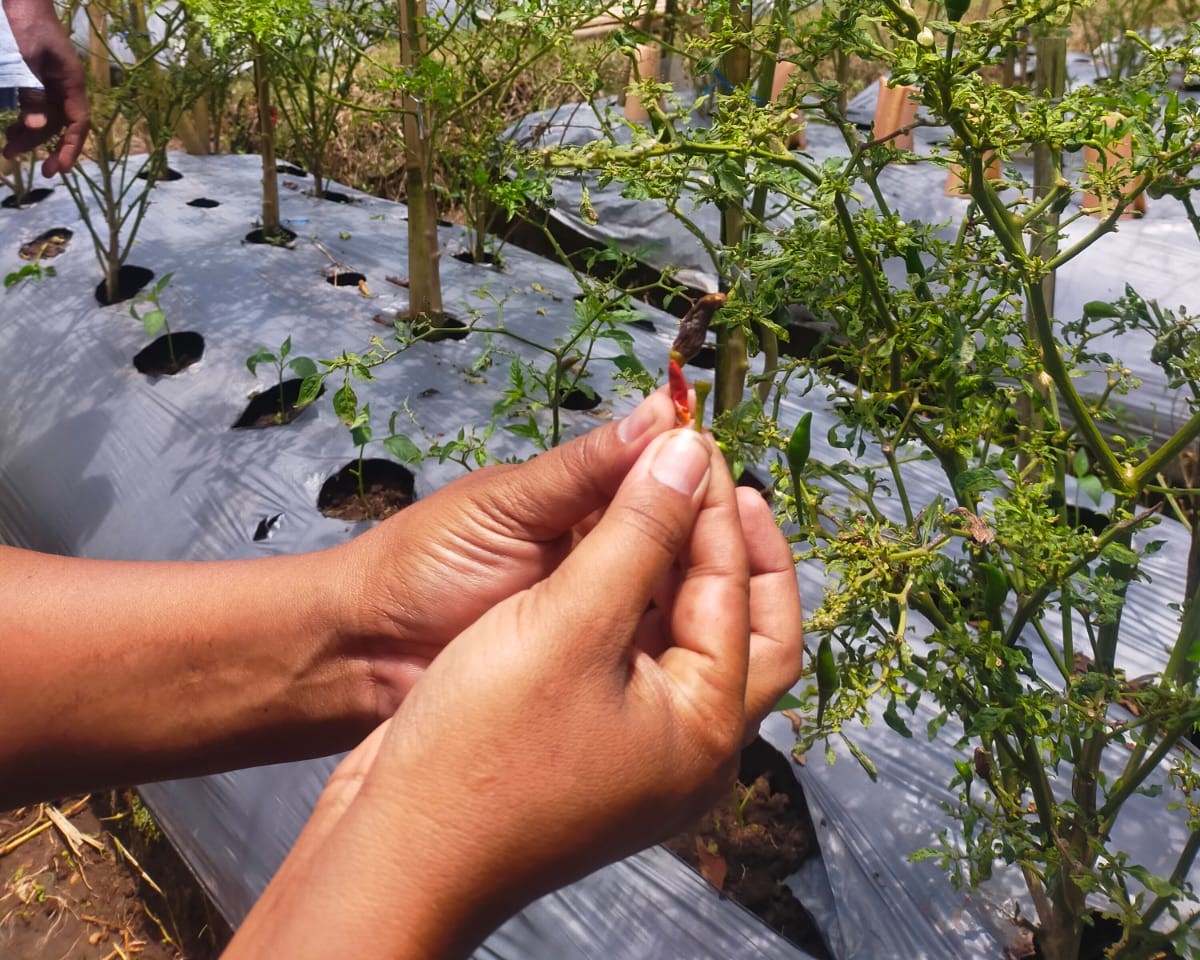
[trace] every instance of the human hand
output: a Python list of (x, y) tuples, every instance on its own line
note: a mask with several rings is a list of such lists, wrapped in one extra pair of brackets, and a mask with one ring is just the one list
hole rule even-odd
[(338, 549), (338, 560), (329, 564), (348, 574), (351, 622), (346, 630), (349, 658), (369, 660), (378, 694), (378, 719), (390, 716), (424, 670), (443, 647), (496, 604), (542, 580), (562, 562), (580, 534), (609, 503), (625, 475), (651, 440), (674, 425), (674, 409), (664, 392), (651, 395), (626, 419), (600, 428), (518, 466), (500, 465), (480, 470), (458, 480)]
[(89, 114), (84, 69), (70, 39), (57, 17), (53, 4), (44, 0), (8, 0), (5, 9), (13, 35), (23, 58), (44, 89), (22, 89), (19, 93), (19, 115), (17, 121), (7, 128), (3, 156), (10, 159), (50, 141), (61, 132), (61, 138), (41, 167), (45, 177), (67, 172), (73, 167), (83, 148), (89, 129)]
[[(489, 930), (536, 896), (669, 835), (710, 805), (731, 780), (737, 750), (797, 676), (801, 665), (800, 608), (790, 550), (758, 495), (737, 492), (718, 452), (694, 431), (678, 431), (654, 441), (632, 469), (600, 521), (546, 579), (494, 607), (453, 641), (433, 662), (398, 711), (339, 767), (295, 850), (235, 941), (230, 956), (251, 955), (266, 945), (317, 957), (331, 945), (371, 938), (384, 955), (465, 956)], [(321, 902), (338, 902), (336, 914), (314, 916)], [(348, 884), (374, 898), (345, 897)]]

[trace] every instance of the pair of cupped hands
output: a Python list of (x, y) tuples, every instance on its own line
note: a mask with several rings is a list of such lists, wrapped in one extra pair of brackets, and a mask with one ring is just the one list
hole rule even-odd
[[(359, 909), (344, 910), (314, 930), (279, 931), (281, 917), (320, 913), (321, 896), (361, 884), (366, 871), (384, 903), (364, 904), (374, 932), (402, 955), (462, 956), (495, 925), (537, 896), (670, 835), (711, 805), (730, 784), (738, 752), (802, 669), (801, 613), (790, 549), (759, 493), (737, 488), (712, 438), (674, 425), (674, 405), (659, 391), (625, 418), (519, 466), (491, 467), (458, 481), (347, 545), (344, 572), (370, 600), (353, 635), (370, 638), (356, 654), (371, 660), (383, 723), (337, 767), (295, 849), (233, 945), (250, 953), (258, 946), (309, 953), (356, 939)], [(388, 584), (372, 595), (363, 584)]]

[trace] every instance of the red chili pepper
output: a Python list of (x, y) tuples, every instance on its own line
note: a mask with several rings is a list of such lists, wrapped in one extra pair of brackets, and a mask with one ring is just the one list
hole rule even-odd
[(668, 363), (668, 371), (669, 391), (676, 410), (676, 427), (685, 427), (691, 425), (692, 417), (689, 399), (689, 387), (676, 354), (673, 350)]

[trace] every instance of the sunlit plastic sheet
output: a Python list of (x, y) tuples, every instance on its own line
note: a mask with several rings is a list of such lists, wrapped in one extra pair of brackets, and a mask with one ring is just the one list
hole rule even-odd
[[(1172, 198), (1151, 199), (1145, 218), (1122, 220), (1117, 229), (1057, 271), (1054, 314), (1061, 323), (1081, 319), (1084, 303), (1095, 300), (1112, 301), (1123, 295), (1128, 283), (1144, 298), (1172, 311), (1183, 304), (1197, 311), (1200, 267), (1200, 245), (1182, 204)], [(624, 185), (616, 180), (601, 186), (593, 175), (570, 174), (556, 180), (552, 216), (572, 230), (600, 244), (613, 243), (655, 269), (669, 269), (677, 280), (702, 290), (717, 290), (717, 274), (705, 246), (660, 201), (622, 197)], [(1164, 371), (1149, 359), (1155, 338), (1146, 332), (1101, 335), (1091, 342), (1091, 350), (1117, 356), (1141, 383), (1131, 394), (1111, 398), (1113, 407), (1162, 440), (1185, 422), (1190, 414), (1180, 392), (1169, 389)], [(946, 168), (930, 163), (889, 165), (878, 181), (894, 212), (907, 220), (942, 226), (941, 235), (952, 239), (971, 201), (964, 197), (945, 195)], [(609, 135), (621, 144), (631, 142), (635, 132), (610, 100), (596, 104), (569, 104), (527, 116), (508, 135), (524, 146), (584, 146)], [(807, 128), (807, 154), (816, 162), (848, 153), (842, 133), (830, 126), (812, 122)], [(720, 216), (714, 205), (696, 203), (686, 190), (679, 206), (704, 238), (720, 237)], [(851, 102), (847, 114), (868, 137), (879, 88), (873, 83)], [(944, 153), (945, 128), (920, 126), (913, 131), (915, 152), (923, 156)], [(1096, 73), (1091, 57), (1076, 53), (1067, 58), (1070, 83), (1092, 83)], [(771, 194), (765, 219), (774, 226), (787, 227), (794, 217), (787, 204)], [(1084, 217), (1066, 227), (1063, 249), (1078, 241), (1099, 222), (1093, 218)], [(1108, 380), (1099, 368), (1080, 382), (1082, 391), (1099, 396)], [(1082, 152), (1064, 155), (1064, 173), (1069, 177), (1079, 174)], [(1032, 183), (1032, 159), (1016, 157), (1008, 164)], [(902, 261), (886, 265), (893, 284), (907, 283)], [(581, 215), (582, 192), (586, 185), (596, 217)], [(707, 125), (703, 111), (693, 110), (692, 123)], [(1064, 220), (1078, 211), (1078, 197), (1063, 214)], [(796, 301), (804, 304), (805, 290), (796, 290)], [(1180, 92), (1181, 97), (1196, 97), (1196, 93)]]
[[(385, 279), (404, 272), (404, 208), (364, 196), (349, 205), (315, 201), (300, 178), (281, 176), (284, 220), (300, 236), (293, 251), (240, 244), (258, 212), (257, 157), (172, 158), (185, 179), (160, 185), (130, 261), (175, 276), (161, 298), (174, 329), (201, 331), (208, 343), (203, 361), (179, 376), (149, 380), (134, 372), (129, 359), (147, 340), (124, 306), (97, 308), (92, 292), (100, 274), (81, 224), (63, 189), (26, 211), (0, 211), (0, 271), (17, 269), (16, 246), (53, 226), (77, 231), (52, 280), (19, 285), (0, 298), (0, 349), (7, 362), (0, 386), (0, 540), (52, 552), (110, 558), (208, 559), (293, 553), (344, 541), (359, 528), (315, 511), (318, 486), (355, 454), (347, 433), (324, 401), (285, 429), (229, 431), (251, 391), (273, 383), (267, 368), (251, 377), (244, 357), (291, 335), (294, 353), (326, 358), (390, 332), (376, 321), (404, 305), (405, 291)], [(791, 879), (839, 957), (856, 960), (947, 956), (993, 960), (1014, 944), (1013, 911), (1031, 916), (1017, 876), (1002, 873), (979, 894), (956, 892), (936, 865), (905, 859), (950, 824), (941, 808), (956, 751), (953, 724), (926, 743), (924, 711), (909, 722), (917, 737), (905, 741), (881, 723), (851, 732), (880, 768), (875, 786), (848, 756), (830, 768), (818, 754), (797, 768), (817, 826), (823, 853)], [(555, 960), (565, 957), (804, 957), (661, 851), (648, 851), (539, 902), (496, 932), (479, 956)], [(166, 829), (226, 917), (242, 919), (292, 844), (334, 761), (328, 759), (147, 786), (145, 795)], [(376, 383), (355, 385), (380, 420), (406, 402), (429, 434), (483, 426), (507, 382), (504, 357), (482, 375), (469, 371), (486, 347), (476, 336), (459, 343), (422, 344), (387, 364)], [(577, 281), (557, 266), (509, 248), (504, 272), (442, 259), (447, 307), (467, 320), (473, 310), (495, 324), (499, 299), (505, 323), (528, 338), (552, 340), (570, 321)], [(1169, 545), (1145, 563), (1154, 581), (1131, 586), (1120, 655), (1131, 677), (1157, 669), (1178, 626), (1167, 603), (1180, 601), (1187, 548), (1183, 531), (1165, 524), (1151, 534)], [(1133, 804), (1118, 825), (1117, 841), (1154, 872), (1181, 843), (1182, 826), (1163, 814), (1160, 800), (1144, 815)], [(813, 457), (834, 464), (846, 455), (826, 442), (835, 419), (823, 394), (786, 400), (780, 416), (785, 428), (812, 409)], [(594, 413), (565, 413), (568, 433), (580, 432), (633, 403), (615, 396), (601, 360), (593, 384), (606, 402)], [(631, 329), (640, 356), (652, 367), (664, 356), (676, 321), (647, 307), (658, 333)], [(324, 282), (328, 258), (308, 240), (315, 235), (337, 261), (365, 275), (371, 299)], [(944, 489), (944, 481), (930, 463), (905, 467), (915, 511)], [(460, 472), (451, 464), (426, 463), (417, 470), (418, 497), (443, 485)], [(816, 608), (826, 587), (821, 569), (804, 564), (798, 572), (806, 609)], [(786, 754), (794, 738), (786, 720), (773, 716), (763, 728), (766, 738)], [(500, 454), (529, 454), (525, 443), (502, 433), (495, 437)], [(209, 211), (185, 205), (201, 194), (223, 202)], [(258, 525), (274, 516), (271, 536), (255, 542)], [(444, 247), (461, 243), (460, 231), (443, 230)]]
[[(125, 304), (101, 309), (92, 293), (101, 276), (89, 239), (64, 188), (23, 212), (0, 210), (0, 272), (19, 269), (18, 247), (53, 226), (76, 231), (65, 253), (52, 261), (57, 276), (19, 285), (0, 296), (0, 404), (0, 542), (81, 557), (199, 560), (288, 554), (343, 542), (361, 527), (321, 516), (314, 505), (321, 483), (354, 457), (354, 447), (324, 398), (288, 427), (231, 431), (251, 392), (274, 384), (269, 365), (250, 375), (244, 360), (260, 346), (275, 348), (290, 335), (294, 354), (325, 358), (366, 346), (376, 334), (391, 343), (390, 317), (405, 305), (406, 291), (385, 278), (405, 274), (405, 210), (400, 206), (353, 193), (354, 204), (316, 201), (302, 177), (280, 176), (283, 223), (300, 235), (292, 251), (241, 243), (258, 214), (258, 157), (193, 158), (172, 153), (170, 163), (184, 178), (159, 184), (129, 262), (175, 276), (160, 297), (173, 331), (199, 331), (207, 340), (203, 360), (177, 376), (148, 379), (135, 371), (130, 358), (149, 341)], [(715, 895), (681, 861), (651, 850), (536, 904), (489, 940), (484, 956), (564, 958), (642, 956), (804, 958), (739, 907)], [(327, 759), (146, 786), (145, 799), (223, 914), (235, 923), (243, 918), (293, 843), (335, 760)], [(509, 341), (495, 340), (495, 367), (471, 371), (487, 345), (478, 334), (464, 341), (421, 345), (387, 363), (375, 383), (355, 383), (361, 401), (370, 402), (380, 431), (390, 411), (407, 403), (429, 436), (485, 426), (507, 382)], [(566, 270), (516, 250), (505, 250), (505, 271), (442, 259), (446, 307), (467, 322), (475, 310), (489, 326), (502, 321), (526, 336), (548, 343), (571, 324), (578, 286)], [(631, 408), (634, 400), (618, 396), (601, 358), (594, 383), (604, 402), (593, 412), (563, 413), (567, 433), (580, 433)], [(676, 320), (649, 309), (659, 333), (629, 329), (645, 362), (663, 365)], [(330, 260), (310, 241), (314, 236), (339, 263), (365, 274), (370, 300), (355, 286), (337, 288), (324, 281)], [(456, 477), (462, 468), (433, 461), (415, 470), (419, 498)], [(528, 443), (500, 430), (491, 444), (500, 456), (531, 455)], [(441, 233), (448, 254), (463, 247), (461, 229)], [(186, 202), (201, 196), (221, 201), (217, 208), (197, 209)], [(420, 442), (427, 442), (402, 413), (399, 426)], [(615, 356), (618, 346), (602, 341), (597, 356)], [(271, 518), (269, 537), (255, 542), (254, 533)]]

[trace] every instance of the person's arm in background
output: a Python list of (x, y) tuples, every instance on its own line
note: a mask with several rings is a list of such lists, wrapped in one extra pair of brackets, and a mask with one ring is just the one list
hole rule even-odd
[(800, 673), (802, 652), (800, 606), (790, 548), (757, 493), (736, 492), (721, 455), (696, 433), (683, 430), (656, 441), (634, 467), (604, 517), (562, 564), (543, 581), (494, 608), (447, 646), (394, 716), (338, 767), (293, 850), (233, 939), (224, 960), (278, 956), (301, 960), (349, 953), (359, 958), (465, 958), (490, 931), (536, 897), (676, 832), (713, 803), (732, 781), (738, 750)]
[(42, 90), (24, 88), (19, 91), (19, 117), (7, 130), (3, 155), (10, 159), (50, 141), (61, 133), (61, 137), (42, 167), (43, 176), (49, 177), (69, 171), (78, 159), (88, 134), (89, 120), (85, 72), (75, 48), (57, 16), (53, 0), (3, 0), (3, 11), (23, 59), (43, 86)]
[(675, 421), (671, 402), (659, 392), (627, 417), (523, 464), (476, 471), (339, 547), (315, 554), (232, 562), (148, 563), (75, 559), (0, 547), (0, 809), (85, 789), (142, 782), (321, 755), (350, 748), (393, 711), (444, 645), (499, 602), (541, 580), (568, 555), (581, 524), (605, 508), (642, 449)]

